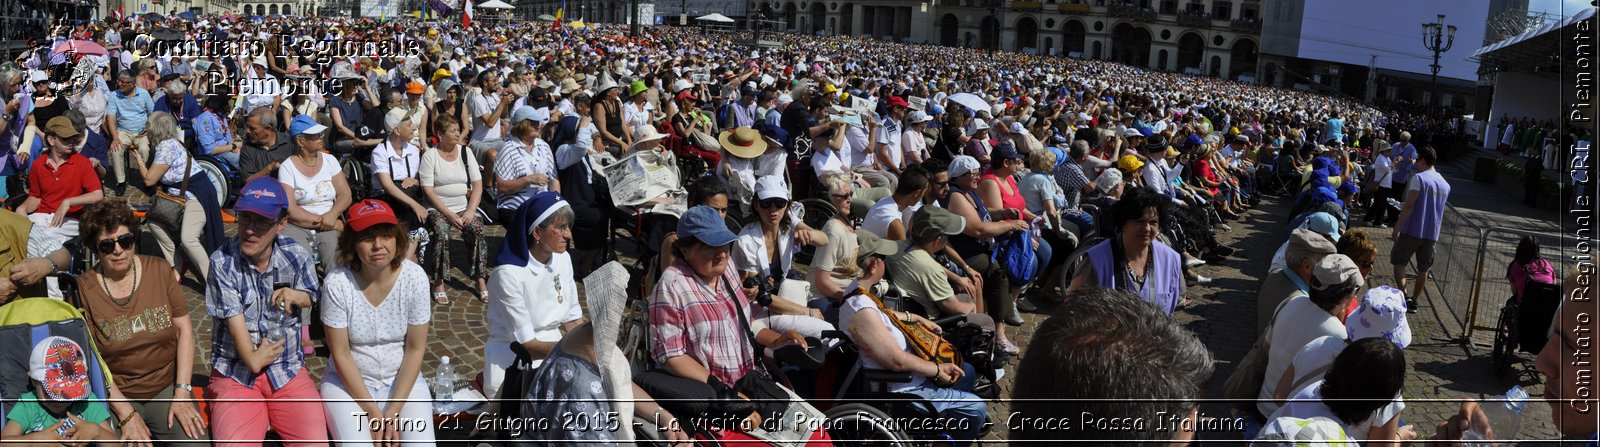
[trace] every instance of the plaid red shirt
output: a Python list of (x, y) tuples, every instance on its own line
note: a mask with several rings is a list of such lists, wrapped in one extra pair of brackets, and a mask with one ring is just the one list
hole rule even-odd
[(667, 359), (685, 354), (704, 365), (712, 375), (728, 385), (734, 384), (755, 367), (752, 347), (747, 337), (745, 326), (734, 318), (748, 318), (749, 302), (741, 288), (736, 286), (732, 288), (739, 305), (747, 313), (736, 316), (735, 306), (727, 298), (730, 289), (722, 284), (737, 285), (734, 269), (728, 268), (715, 290), (698, 276), (680, 259), (670, 268), (664, 271), (649, 300), (649, 334), (652, 358), (659, 364), (665, 364)]

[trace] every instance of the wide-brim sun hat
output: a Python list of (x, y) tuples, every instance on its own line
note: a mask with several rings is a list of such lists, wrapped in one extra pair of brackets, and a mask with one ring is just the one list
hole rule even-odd
[(747, 126), (728, 130), (721, 133), (718, 138), (719, 142), (725, 150), (736, 157), (750, 159), (757, 157), (764, 153), (768, 145), (757, 130)]

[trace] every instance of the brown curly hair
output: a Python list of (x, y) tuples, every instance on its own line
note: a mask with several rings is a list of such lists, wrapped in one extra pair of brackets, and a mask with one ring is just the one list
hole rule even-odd
[(1342, 254), (1357, 262), (1370, 259), (1376, 261), (1378, 254), (1378, 250), (1367, 234), (1364, 230), (1352, 230), (1345, 233), (1338, 243), (1337, 248), (1338, 254)]
[(124, 199), (115, 197), (108, 197), (101, 201), (85, 206), (80, 218), (80, 237), (89, 245), (100, 239), (103, 234), (114, 231), (118, 226), (125, 226), (131, 232), (137, 235), (139, 229), (140, 221), (133, 213), (128, 201)]
[(406, 259), (406, 254), (411, 242), (408, 231), (403, 226), (396, 224), (375, 224), (360, 232), (346, 227), (340, 234), (337, 243), (337, 263), (347, 267), (353, 272), (360, 273), (362, 265), (356, 254), (356, 245), (362, 241), (383, 236), (389, 236), (395, 239), (395, 252), (389, 264), (390, 270), (398, 270)]

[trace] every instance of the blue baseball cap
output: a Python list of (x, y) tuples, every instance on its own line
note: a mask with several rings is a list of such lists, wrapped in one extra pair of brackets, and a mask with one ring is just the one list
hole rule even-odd
[(308, 115), (301, 114), (294, 117), (289, 128), (291, 136), (299, 136), (303, 134), (320, 134), (329, 129), (325, 126), (317, 123), (315, 119)]
[(700, 205), (689, 209), (679, 220), (676, 232), (681, 236), (693, 237), (708, 246), (719, 247), (730, 244), (736, 240), (737, 236), (727, 228), (724, 217), (716, 210), (708, 206)]
[(1331, 214), (1324, 212), (1317, 212), (1310, 215), (1301, 227), (1323, 235), (1327, 237), (1332, 241), (1336, 243), (1340, 240), (1340, 226), (1336, 218)]
[(234, 208), (236, 212), (250, 212), (269, 219), (276, 219), (288, 208), (287, 195), (281, 183), (275, 177), (262, 177), (248, 183), (240, 192)]
[(991, 158), (996, 160), (1001, 159), (1021, 159), (1026, 158), (1015, 149), (1014, 145), (1008, 144), (1001, 144), (994, 148), (991, 154)]

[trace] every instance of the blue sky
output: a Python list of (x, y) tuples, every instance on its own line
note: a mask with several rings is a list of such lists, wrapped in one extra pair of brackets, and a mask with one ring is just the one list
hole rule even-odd
[(1552, 14), (1564, 16), (1570, 16), (1575, 14), (1585, 8), (1589, 8), (1590, 0), (1530, 0), (1529, 9), (1532, 12), (1546, 12)]

